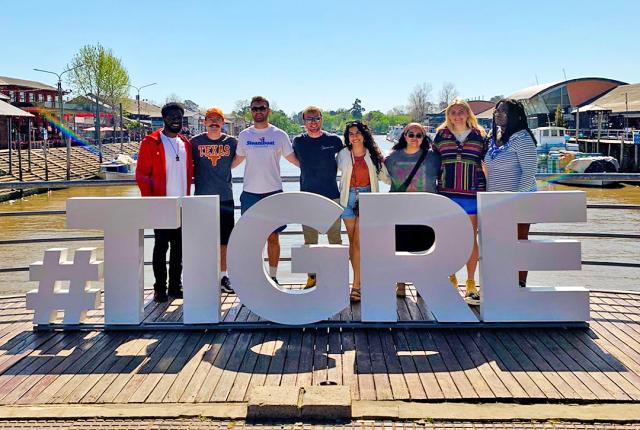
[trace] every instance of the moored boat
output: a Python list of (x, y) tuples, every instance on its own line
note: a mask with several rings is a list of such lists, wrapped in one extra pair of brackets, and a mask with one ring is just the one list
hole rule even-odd
[(109, 180), (118, 179), (131, 179), (135, 176), (136, 164), (137, 164), (136, 160), (125, 154), (119, 154), (116, 158), (110, 161), (102, 163), (100, 167), (99, 176), (103, 179)]

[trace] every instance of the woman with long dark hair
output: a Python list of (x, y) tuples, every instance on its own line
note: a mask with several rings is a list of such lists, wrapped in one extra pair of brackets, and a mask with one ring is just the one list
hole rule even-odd
[[(536, 140), (528, 126), (527, 117), (523, 104), (517, 100), (509, 99), (503, 99), (498, 102), (494, 111), (491, 135), (488, 140), (488, 149), (484, 159), (487, 172), (487, 191), (522, 192), (536, 191), (537, 187), (535, 177), (537, 166)], [(527, 240), (530, 224), (518, 224), (518, 240)], [(519, 283), (521, 287), (526, 287), (527, 271), (519, 271)]]
[(359, 202), (358, 197), (360, 193), (379, 191), (379, 179), (388, 182), (388, 177), (381, 151), (375, 142), (368, 126), (360, 121), (354, 121), (346, 124), (344, 135), (345, 148), (338, 153), (337, 158), (338, 168), (341, 172), (340, 187), (340, 203), (344, 208), (342, 218), (345, 224), (349, 240), (349, 252), (354, 274), (353, 285), (350, 296), (352, 302), (360, 302), (360, 263), (359, 226)]
[[(391, 182), (390, 192), (436, 192), (436, 183), (440, 166), (440, 157), (430, 148), (431, 142), (424, 127), (418, 123), (411, 123), (405, 126), (397, 144), (393, 148), (392, 152), (384, 160)], [(427, 226), (420, 226), (398, 225), (396, 229), (396, 251), (413, 252), (425, 252), (433, 246), (435, 239), (434, 230)], [(399, 297), (405, 297), (405, 283), (399, 282), (396, 290)]]
[[(432, 148), (441, 156), (441, 166), (437, 192), (448, 197), (462, 207), (468, 215), (473, 227), (474, 234), (473, 251), (466, 264), (467, 274), (465, 300), (469, 305), (480, 305), (479, 292), (475, 282), (475, 273), (478, 261), (477, 228), (477, 205), (476, 198), (477, 192), (486, 191), (486, 181), (482, 166), (485, 149), (485, 130), (479, 124), (468, 103), (461, 99), (454, 99), (445, 110), (445, 122), (438, 127)], [(451, 274), (450, 281), (458, 289), (458, 281), (455, 274)]]

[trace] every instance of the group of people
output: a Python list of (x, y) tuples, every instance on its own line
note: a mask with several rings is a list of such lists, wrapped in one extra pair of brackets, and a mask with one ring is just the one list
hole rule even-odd
[[(218, 108), (210, 108), (205, 115), (206, 132), (188, 139), (180, 133), (185, 108), (177, 103), (168, 103), (162, 109), (164, 127), (146, 136), (141, 143), (135, 176), (142, 196), (188, 196), (193, 182), (196, 195), (220, 195), (221, 269), (220, 289), (228, 294), (233, 292), (226, 268), (226, 247), (235, 222), (231, 170), (246, 160), (241, 198), (241, 214), (262, 199), (282, 191), (280, 168), (281, 156), (300, 168), (300, 190), (317, 194), (333, 200), (343, 207), (342, 218), (349, 238), (349, 254), (354, 276), (350, 296), (351, 302), (359, 302), (360, 296), (359, 198), (360, 193), (379, 192), (380, 182), (390, 184), (390, 192), (425, 192), (442, 194), (458, 204), (468, 215), (477, 234), (477, 193), (484, 191), (530, 192), (536, 190), (535, 174), (537, 166), (535, 138), (528, 127), (526, 114), (522, 103), (509, 99), (500, 100), (496, 105), (492, 130), (487, 135), (465, 100), (453, 100), (445, 111), (445, 119), (432, 142), (421, 123), (408, 123), (389, 155), (384, 156), (367, 125), (360, 121), (346, 123), (343, 139), (322, 129), (322, 110), (315, 106), (306, 107), (302, 116), (306, 132), (295, 137), (292, 142), (284, 131), (269, 123), (270, 106), (267, 98), (255, 96), (249, 106), (254, 124), (241, 132), (237, 139), (223, 133), (224, 113)], [(181, 273), (182, 269), (181, 233), (179, 228), (168, 230), (156, 229), (153, 254), (154, 300), (160, 302), (182, 297)], [(425, 252), (435, 244), (434, 230), (427, 226), (396, 226), (396, 251)], [(466, 265), (465, 301), (471, 305), (479, 305), (479, 290), (474, 280), (478, 257), (478, 246), (475, 240), (473, 251)], [(280, 255), (279, 235), (284, 226), (271, 233), (267, 242), (269, 275), (277, 285), (277, 268)], [(329, 244), (342, 244), (341, 223), (339, 219), (327, 232)], [(304, 244), (318, 244), (318, 231), (303, 225)], [(527, 240), (529, 225), (519, 224), (518, 239)], [(305, 288), (313, 288), (316, 284), (315, 273), (309, 273)], [(397, 296), (405, 295), (405, 283), (397, 283)], [(527, 272), (519, 272), (520, 286), (526, 286)], [(449, 281), (458, 289), (457, 275), (452, 274)], [(171, 247), (167, 280), (166, 255)], [(338, 170), (341, 174), (337, 184)]]

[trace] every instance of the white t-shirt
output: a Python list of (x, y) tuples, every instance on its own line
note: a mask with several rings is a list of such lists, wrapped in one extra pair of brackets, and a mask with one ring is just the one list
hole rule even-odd
[(187, 156), (184, 142), (178, 137), (170, 138), (163, 133), (160, 134), (163, 145), (165, 154), (166, 176), (166, 196), (181, 197), (186, 195), (187, 181), (187, 173), (186, 164)]
[(246, 157), (246, 163), (244, 173), (244, 181), (243, 191), (260, 194), (281, 190), (282, 186), (279, 163), (281, 156), (287, 156), (293, 152), (292, 146), (288, 135), (282, 130), (270, 124), (266, 129), (257, 129), (253, 126), (242, 131), (238, 137), (237, 154)]

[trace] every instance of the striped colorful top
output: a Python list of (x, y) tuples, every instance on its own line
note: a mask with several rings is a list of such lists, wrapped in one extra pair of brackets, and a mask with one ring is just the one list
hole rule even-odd
[(525, 130), (521, 130), (510, 136), (508, 142), (503, 145), (500, 150), (496, 149), (488, 152), (485, 158), (485, 163), (487, 168), (488, 182), (488, 191), (531, 192), (537, 189), (535, 177), (537, 169), (537, 155), (535, 143), (529, 133)]
[(486, 148), (484, 138), (479, 130), (472, 129), (464, 142), (459, 142), (453, 133), (446, 127), (437, 133), (433, 143), (433, 150), (441, 155), (441, 163), (438, 187), (438, 193), (445, 195), (474, 197), (478, 191), (486, 191), (486, 181), (482, 166), (482, 161), (486, 152)]

